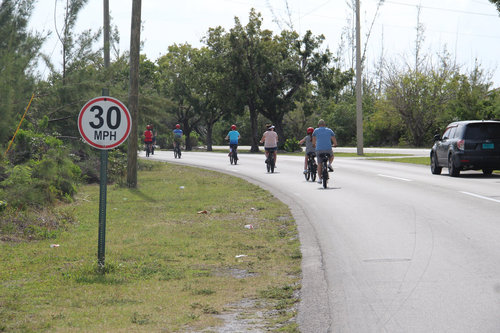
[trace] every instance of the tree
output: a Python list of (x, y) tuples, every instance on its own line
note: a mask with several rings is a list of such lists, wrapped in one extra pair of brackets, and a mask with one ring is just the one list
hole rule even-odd
[(500, 12), (500, 0), (488, 0), (492, 3), (495, 4), (496, 7), (499, 12)]
[(265, 57), (262, 53), (262, 41), (272, 39), (272, 33), (268, 30), (261, 31), (261, 14), (257, 14), (253, 8), (250, 13), (248, 24), (244, 28), (238, 17), (235, 18), (235, 26), (230, 30), (229, 39), (231, 48), (229, 56), (230, 58), (230, 64), (234, 78), (234, 93), (243, 100), (249, 111), (251, 132), (251, 152), (259, 152), (259, 140), (257, 122), (258, 113), (262, 108), (262, 98), (259, 93), (261, 89), (261, 73), (265, 72), (260, 68), (265, 66)]
[(198, 83), (197, 73), (195, 63), (200, 54), (199, 50), (186, 43), (181, 45), (174, 44), (168, 48), (169, 52), (165, 55), (158, 59), (160, 87), (160, 94), (174, 102), (173, 109), (167, 110), (174, 115), (176, 122), (180, 123), (186, 139), (186, 149), (191, 151), (192, 147), (190, 138), (192, 133), (202, 121), (203, 111), (206, 107), (206, 99), (199, 92), (196, 88)]
[(62, 46), (62, 70), (57, 69), (48, 56), (42, 56), (51, 72), (47, 81), (40, 84), (39, 89), (41, 97), (35, 108), (38, 118), (48, 117), (48, 130), (62, 137), (75, 138), (79, 137), (77, 126), (74, 118), (83, 104), (91, 98), (101, 94), (102, 82), (106, 82), (106, 77), (102, 70), (103, 66), (102, 47), (93, 49), (101, 34), (101, 30), (94, 32), (89, 29), (75, 35), (75, 27), (78, 14), (89, 0), (67, 0), (65, 7), (63, 26), (57, 34)]
[(28, 22), (33, 10), (34, 0), (15, 1), (13, 0), (4, 0), (0, 5), (0, 113), (0, 143), (6, 142), (14, 133), (17, 123), (20, 119), (27, 105), (34, 90), (35, 84), (35, 79), (32, 68), (39, 55), (39, 52), (44, 39), (41, 35), (28, 32)]

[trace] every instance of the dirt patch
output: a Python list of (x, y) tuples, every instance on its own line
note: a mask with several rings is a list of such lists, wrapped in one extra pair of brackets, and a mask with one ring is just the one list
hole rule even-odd
[(240, 279), (252, 277), (257, 275), (256, 273), (248, 272), (247, 270), (235, 268), (226, 268), (224, 269), (219, 269), (214, 272), (214, 275), (223, 277), (224, 276), (230, 276), (237, 279)]
[(237, 303), (227, 305), (225, 312), (215, 316), (220, 319), (225, 323), (221, 326), (208, 328), (202, 331), (206, 333), (212, 332), (223, 333), (236, 333), (240, 332), (251, 333), (259, 333), (268, 331), (267, 323), (264, 316), (265, 308), (260, 308), (257, 303), (257, 300), (249, 299), (245, 299)]

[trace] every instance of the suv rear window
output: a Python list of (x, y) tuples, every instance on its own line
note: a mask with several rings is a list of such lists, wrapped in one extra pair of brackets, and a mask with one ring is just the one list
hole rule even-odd
[(464, 138), (467, 139), (479, 140), (494, 139), (500, 139), (500, 123), (471, 123), (473, 124), (468, 124), (465, 133)]

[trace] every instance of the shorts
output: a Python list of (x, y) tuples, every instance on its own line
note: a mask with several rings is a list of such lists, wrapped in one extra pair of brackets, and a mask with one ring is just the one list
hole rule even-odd
[(322, 162), (320, 155), (323, 154), (330, 154), (328, 155), (333, 156), (333, 150), (331, 149), (329, 150), (320, 150), (315, 152), (317, 157), (317, 163), (319, 164), (323, 163)]
[(154, 142), (152, 141), (144, 141), (144, 142), (147, 146), (147, 144), (151, 144)]
[(310, 156), (314, 158), (315, 156), (316, 158), (316, 153), (314, 152), (308, 152), (307, 151), (306, 156)]
[(236, 150), (238, 146), (238, 144), (229, 144), (230, 151), (233, 151), (234, 148)]
[(277, 151), (277, 147), (270, 147), (272, 148), (265, 147), (265, 151), (269, 152), (273, 152)]

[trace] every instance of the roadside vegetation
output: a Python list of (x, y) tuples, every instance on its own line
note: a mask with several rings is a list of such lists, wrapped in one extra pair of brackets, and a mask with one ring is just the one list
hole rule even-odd
[(210, 327), (232, 325), (221, 319), (225, 313), (236, 313), (239, 319), (246, 318), (265, 330), (296, 331), (295, 317), (301, 273), (301, 257), (296, 226), (288, 208), (267, 192), (238, 178), (209, 171), (161, 163), (141, 163), (139, 177), (141, 185), (135, 191), (115, 184), (108, 189), (105, 275), (100, 273), (96, 266), (99, 185), (83, 185), (72, 203), (59, 204), (54, 210), (67, 217), (66, 223), (34, 239), (0, 242), (0, 331), (11, 332), (50, 331), (132, 331), (136, 332), (175, 331), (197, 332)]
[(399, 157), (395, 158), (391, 157), (384, 158), (384, 157), (375, 158), (374, 160), (386, 161), (403, 163), (418, 164), (430, 166), (430, 157), (426, 156), (424, 157)]

